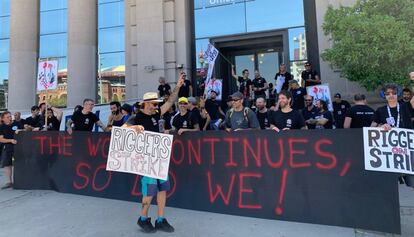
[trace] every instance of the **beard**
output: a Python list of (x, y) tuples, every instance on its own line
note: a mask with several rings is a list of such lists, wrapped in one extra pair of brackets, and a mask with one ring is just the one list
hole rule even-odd
[(120, 111), (118, 110), (114, 111), (112, 111), (112, 115), (118, 115)]

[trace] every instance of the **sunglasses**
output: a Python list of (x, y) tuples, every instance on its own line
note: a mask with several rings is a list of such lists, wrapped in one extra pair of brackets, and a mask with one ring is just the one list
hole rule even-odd
[(232, 99), (233, 102), (236, 102), (242, 100), (240, 99)]
[(179, 103), (179, 105), (187, 105), (187, 103)]

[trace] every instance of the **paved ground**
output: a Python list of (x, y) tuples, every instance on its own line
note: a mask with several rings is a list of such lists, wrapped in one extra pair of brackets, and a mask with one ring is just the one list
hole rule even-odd
[[(139, 207), (137, 203), (66, 194), (48, 191), (1, 190), (0, 195), (0, 237), (64, 237), (68, 236), (85, 237), (114, 237), (145, 236), (136, 225)], [(174, 234), (158, 233), (149, 235), (158, 236), (196, 237), (203, 236), (214, 237), (218, 236), (257, 237), (294, 237), (298, 236), (303, 237), (352, 237), (356, 236), (360, 237), (393, 236), (380, 233), (369, 232), (347, 228), (308, 224), (233, 216), (173, 208), (166, 208), (170, 222), (177, 229)], [(402, 224), (402, 236), (414, 237), (414, 190), (400, 185), (401, 218)], [(0, 184), (4, 184), (4, 178), (1, 169)], [(152, 214), (154, 215), (155, 208), (151, 208)]]

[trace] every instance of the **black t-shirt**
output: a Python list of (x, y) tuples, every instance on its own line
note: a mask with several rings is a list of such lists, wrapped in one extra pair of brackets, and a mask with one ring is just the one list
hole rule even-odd
[(171, 123), (172, 121), (173, 116), (177, 113), (176, 111), (172, 111), (171, 113), (169, 112), (165, 112), (167, 113), (163, 114), (163, 119), (165, 120), (164, 127), (165, 130), (169, 130), (172, 129)]
[[(309, 120), (310, 119), (315, 119), (315, 118), (318, 114), (318, 110), (317, 108), (313, 106), (311, 110), (307, 110), (309, 109), (307, 108), (302, 109), (302, 115), (305, 121)], [(315, 129), (315, 125), (313, 124), (307, 124), (309, 130), (310, 129)]]
[(34, 128), (42, 127), (41, 120), (41, 115), (40, 117), (39, 115), (34, 118), (33, 117), (29, 117), (25, 119), (25, 124), (26, 124)]
[(165, 94), (171, 90), (171, 88), (169, 84), (165, 84), (163, 85), (159, 85), (158, 89), (159, 93), (160, 98), (161, 97), (165, 96)]
[(73, 122), (74, 126), (73, 130), (78, 131), (92, 131), (93, 129), (94, 124), (99, 121), (99, 119), (94, 113), (90, 112), (87, 114), (83, 114), (82, 111), (77, 111), (72, 115), (71, 119)]
[(192, 85), (190, 81), (191, 80), (185, 80), (183, 85), (181, 87), (178, 94), (179, 99), (181, 97), (186, 97), (186, 98), (190, 96), (189, 94), (190, 92), (190, 86)]
[(192, 116), (193, 118), (194, 116), (197, 122), (200, 126), (200, 130), (202, 129), (201, 124), (200, 124), (202, 120), (201, 113), (199, 109), (197, 108), (193, 108), (193, 110), (190, 110), (188, 111), (192, 113), (191, 117)]
[(174, 116), (172, 123), (173, 126), (178, 130), (182, 128), (194, 129), (194, 125), (199, 123), (197, 116), (194, 115), (193, 112), (188, 112), (184, 115), (182, 115), (179, 113)]
[(329, 111), (325, 111), (323, 112), (319, 112), (315, 119), (319, 119), (323, 118), (328, 119), (328, 122), (324, 125), (316, 125), (315, 129), (332, 129), (333, 127), (333, 117), (331, 112)]
[(142, 111), (140, 111), (134, 116), (132, 116), (128, 119), (127, 124), (132, 125), (139, 125), (143, 126), (145, 130), (155, 132), (160, 132), (159, 127), (160, 113), (157, 111), (155, 114), (151, 115), (144, 114)]
[(270, 118), (270, 110), (265, 111), (267, 112), (262, 113), (258, 111), (256, 111), (256, 115), (260, 125), (261, 129), (265, 129), (270, 127), (269, 116)]
[(306, 89), (301, 87), (300, 87), (296, 89), (292, 89), (291, 91), (293, 99), (292, 109), (296, 110), (300, 110), (304, 108), (305, 104), (304, 103), (304, 97), (306, 94)]
[(302, 115), (299, 111), (295, 110), (293, 110), (287, 113), (285, 113), (280, 110), (276, 111), (272, 111), (270, 117), (270, 124), (274, 125), (275, 126), (279, 129), (289, 128), (290, 129), (300, 129), (305, 126), (305, 121)]
[(58, 120), (57, 117), (53, 116), (47, 120), (48, 126), (47, 130), (50, 131), (59, 131), (60, 129), (60, 125), (61, 121)]
[[(279, 76), (283, 76), (285, 79), (285, 80), (282, 86), (281, 90), (288, 90), (289, 86), (289, 81), (293, 80), (293, 76), (288, 72), (286, 72), (283, 74), (279, 72), (275, 75), (275, 76), (274, 80), (275, 78), (276, 82)], [(275, 84), (276, 86), (276, 83)]]
[(14, 121), (13, 120), (12, 127), (16, 127), (16, 129), (14, 130), (20, 129), (24, 129), (25, 120), (23, 119), (18, 120), (20, 121)]
[(349, 109), (346, 113), (345, 117), (348, 117), (352, 119), (350, 127), (353, 128), (357, 128), (370, 127), (373, 120), (375, 111), (373, 109), (366, 105), (355, 105)]
[(316, 72), (318, 71), (312, 70), (308, 70), (310, 71), (304, 70), (301, 75), (303, 81), (305, 81), (305, 87), (310, 86), (317, 85), (321, 83), (317, 83), (308, 81), (310, 79), (315, 79), (316, 76), (318, 76), (320, 75)]
[[(258, 88), (263, 88), (266, 82), (265, 78), (261, 77), (260, 78), (256, 78), (252, 80), (253, 87)], [(259, 96), (264, 96), (266, 90), (261, 90), (259, 91), (254, 91), (254, 93), (256, 97)]]
[[(9, 125), (3, 124), (1, 125), (0, 126), (0, 135), (1, 135), (6, 139), (14, 139), (15, 130), (14, 132), (12, 125)], [(2, 145), (5, 145), (5, 150), (8, 151), (12, 152), (13, 150), (13, 145), (10, 143), (7, 143)]]
[(335, 124), (336, 128), (343, 128), (344, 121), (347, 110), (351, 107), (349, 103), (347, 101), (343, 100), (341, 100), (341, 103), (339, 103), (333, 102), (334, 116)]
[(238, 78), (239, 86), (239, 90), (244, 96), (244, 98), (248, 98), (250, 96), (250, 92), (249, 88), (252, 84), (252, 83), (251, 79), (244, 80), (244, 78), (239, 76)]
[[(411, 112), (409, 104), (405, 103), (399, 103), (400, 105), (400, 121), (399, 128), (406, 128), (411, 129), (412, 127), (411, 116)], [(378, 124), (385, 124), (387, 123), (387, 119), (390, 117), (388, 113), (387, 106), (382, 106), (375, 111), (374, 121)], [(394, 118), (395, 126), (397, 125), (397, 121), (398, 115), (397, 107), (393, 107), (395, 108), (390, 108), (391, 116)]]
[(216, 120), (220, 118), (220, 114), (219, 110), (220, 104), (217, 100), (207, 99), (205, 103), (205, 108), (209, 115), (211, 119), (212, 120)]

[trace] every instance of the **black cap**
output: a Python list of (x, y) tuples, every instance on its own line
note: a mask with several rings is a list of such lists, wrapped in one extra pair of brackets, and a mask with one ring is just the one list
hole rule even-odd
[(336, 98), (341, 98), (341, 94), (339, 93), (337, 93), (333, 96)]

